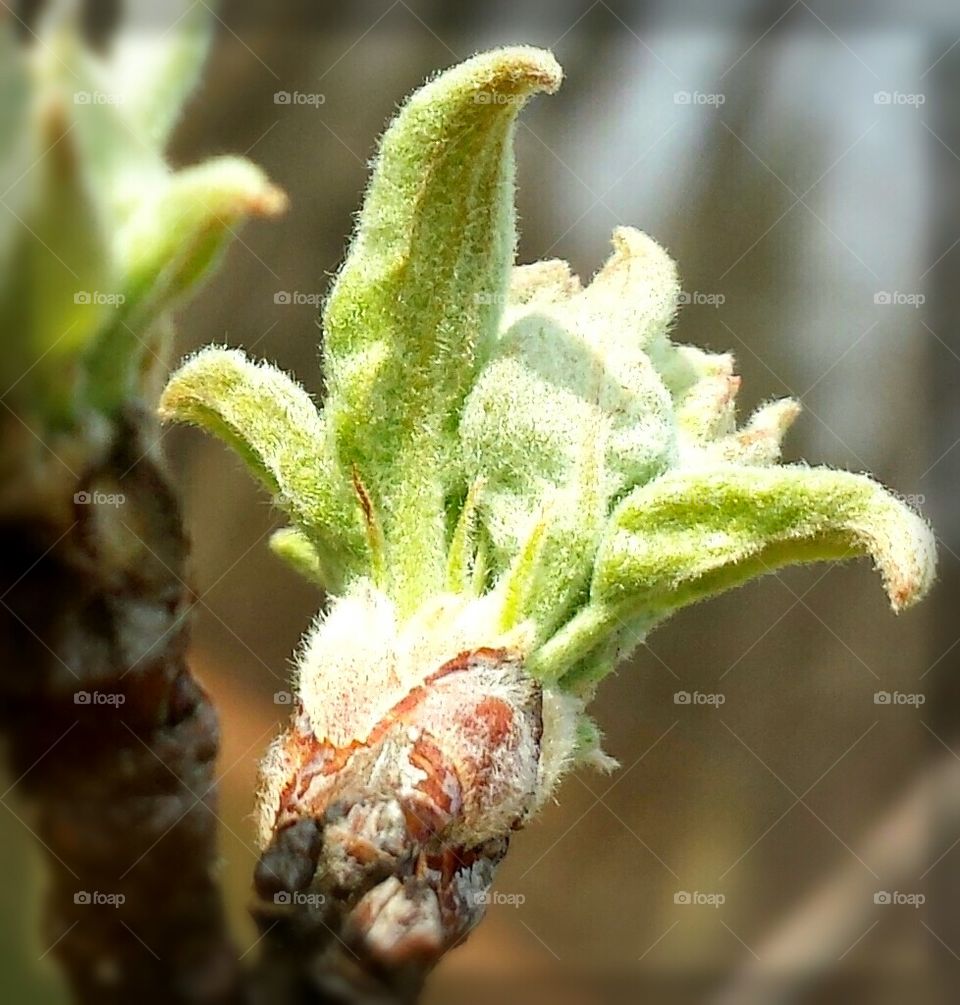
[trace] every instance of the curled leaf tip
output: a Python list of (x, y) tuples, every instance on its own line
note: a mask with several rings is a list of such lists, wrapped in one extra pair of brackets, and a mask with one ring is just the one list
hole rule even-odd
[(878, 507), (876, 524), (868, 530), (872, 553), (894, 613), (899, 613), (923, 599), (933, 584), (936, 574), (936, 546), (933, 531), (924, 519), (903, 503), (891, 496), (886, 496), (887, 505), (882, 513)]
[(563, 76), (562, 68), (550, 51), (530, 46), (512, 46), (479, 54), (461, 64), (465, 74), (472, 75), (475, 86), (486, 86), (499, 94), (540, 92), (553, 93), (560, 87)]
[(246, 211), (249, 215), (267, 218), (277, 217), (285, 213), (289, 207), (289, 199), (285, 191), (275, 185), (267, 183), (259, 191), (251, 192), (246, 205)]
[(181, 192), (184, 206), (193, 205), (205, 209), (208, 214), (217, 218), (239, 218), (246, 215), (277, 216), (288, 208), (288, 199), (285, 192), (269, 180), (263, 170), (250, 162), (230, 155), (213, 159), (198, 167), (186, 170), (175, 180), (182, 180)]
[(512, 306), (536, 306), (566, 301), (582, 290), (580, 278), (572, 272), (568, 263), (561, 260), (549, 260), (515, 267), (510, 276), (508, 303)]
[(477, 105), (509, 106), (523, 103), (528, 97), (537, 92), (555, 93), (562, 83), (563, 71), (550, 50), (529, 46), (510, 46), (479, 53), (437, 75), (421, 89), (412, 95), (407, 105), (425, 104), (434, 101), (441, 92), (445, 97), (456, 91), (471, 96), (470, 100)]
[(671, 309), (675, 307), (676, 296), (679, 292), (678, 270), (675, 262), (655, 240), (645, 233), (633, 227), (619, 226), (614, 229), (611, 240), (613, 252), (590, 284), (594, 294), (612, 295), (616, 293), (635, 296), (639, 293), (650, 295), (655, 292), (666, 301), (673, 301), (669, 305)]

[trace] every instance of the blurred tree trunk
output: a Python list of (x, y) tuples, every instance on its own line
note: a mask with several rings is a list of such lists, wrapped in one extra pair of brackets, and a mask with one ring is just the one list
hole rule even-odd
[[(0, 528), (0, 691), (13, 785), (29, 811), (23, 825), (34, 831), (46, 852), (49, 877), (44, 941), (63, 965), (76, 1001), (100, 1005), (113, 1002), (224, 1003), (235, 999), (237, 969), (214, 876), (217, 820), (214, 769), (219, 730), (212, 705), (190, 674), (185, 659), (190, 594), (182, 579), (186, 546), (177, 503), (155, 445), (157, 430), (153, 417), (133, 411), (119, 420), (99, 447), (69, 453), (76, 477), (59, 468), (49, 482), (29, 469), (35, 453), (26, 442), (17, 479), (40, 490), (18, 507), (4, 511)], [(5, 447), (28, 438), (8, 405), (2, 420)], [(110, 496), (116, 505), (95, 501)]]

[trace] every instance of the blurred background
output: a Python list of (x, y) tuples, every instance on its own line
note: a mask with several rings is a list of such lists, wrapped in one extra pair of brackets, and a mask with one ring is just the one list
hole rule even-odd
[[(706, 2), (442, 2), (353, 0), (349, 5), (235, 0), (217, 7), (218, 35), (205, 81), (175, 134), (170, 157), (180, 165), (223, 151), (251, 156), (291, 195), (291, 210), (281, 221), (249, 225), (217, 276), (181, 315), (176, 356), (216, 340), (277, 362), (319, 395), (317, 304), (344, 252), (375, 140), (400, 99), (435, 70), (492, 45), (522, 42), (552, 47), (567, 73), (559, 94), (533, 102), (517, 130), (521, 261), (565, 257), (586, 279), (605, 259), (615, 223), (648, 230), (679, 261), (686, 296), (675, 337), (738, 356), (744, 411), (768, 397), (793, 394), (805, 405), (786, 457), (872, 472), (927, 514), (940, 539), (941, 581), (926, 604), (897, 620), (866, 565), (786, 571), (675, 617), (601, 691), (594, 710), (621, 770), (608, 777), (581, 772), (567, 779), (555, 804), (516, 838), (498, 880), (505, 901), (438, 970), (426, 1001), (677, 1002), (951, 1002), (960, 988), (960, 620), (960, 395), (960, 12), (954, 4)], [(184, 497), (197, 593), (193, 666), (220, 706), (225, 741), (221, 762), (222, 869), (241, 948), (257, 938), (244, 911), (256, 854), (250, 817), (258, 758), (288, 709), (272, 700), (286, 685), (290, 655), (320, 599), (266, 549), (276, 521), (267, 501), (224, 448), (177, 428), (162, 437)], [(14, 1001), (65, 1001), (36, 932), (42, 871), (29, 836), (9, 813), (0, 818), (5, 854), (0, 980)], [(146, 43), (177, 26), (160, 1), (133, 25)], [(93, 26), (108, 29), (121, 5), (92, 5)], [(1, 6), (29, 27), (37, 5)]]

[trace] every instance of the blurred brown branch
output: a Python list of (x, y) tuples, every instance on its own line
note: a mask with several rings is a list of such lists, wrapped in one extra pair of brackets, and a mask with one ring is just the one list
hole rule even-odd
[[(0, 574), (0, 684), (12, 774), (30, 812), (25, 822), (45, 848), (51, 878), (46, 910), (46, 934), (79, 1002), (225, 1003), (236, 994), (237, 969), (214, 876), (216, 816), (214, 761), (218, 747), (218, 725), (212, 706), (189, 672), (184, 656), (190, 596), (182, 581), (186, 545), (175, 498), (155, 449), (155, 420), (141, 413), (127, 413), (98, 449), (80, 451), (86, 458), (75, 479), (60, 468), (24, 506), (2, 513)], [(87, 503), (95, 493), (114, 495), (123, 502), (112, 508)], [(8, 412), (4, 423), (9, 439), (16, 437), (15, 416)]]
[[(755, 953), (712, 1001), (717, 1005), (758, 1005), (775, 1000), (782, 1003), (799, 999), (825, 975), (829, 974), (880, 920), (877, 916), (893, 892), (910, 883), (921, 872), (923, 878), (956, 843), (955, 834), (960, 818), (960, 758), (951, 752), (936, 760), (906, 786), (903, 795), (870, 832), (863, 846), (862, 859), (849, 861), (825, 879), (755, 947)], [(876, 876), (864, 866), (863, 861), (871, 862)], [(923, 872), (924, 862), (934, 863)]]

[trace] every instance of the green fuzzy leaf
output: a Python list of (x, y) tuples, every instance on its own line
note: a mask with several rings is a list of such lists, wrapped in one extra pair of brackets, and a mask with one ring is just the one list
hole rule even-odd
[(8, 194), (0, 212), (14, 221), (4, 240), (8, 245), (8, 268), (0, 282), (0, 323), (10, 335), (3, 361), (4, 374), (18, 379), (28, 373), (31, 404), (55, 422), (64, 419), (71, 410), (77, 373), (71, 361), (103, 323), (111, 308), (110, 299), (116, 295), (102, 198), (90, 183), (59, 94), (44, 94), (32, 133), (33, 147), (27, 151), (21, 177), (12, 183), (23, 192)]
[(615, 639), (623, 659), (657, 623), (677, 609), (793, 564), (871, 556), (880, 572), (894, 611), (900, 611), (923, 597), (933, 581), (935, 569), (934, 538), (927, 524), (902, 502), (866, 476), (822, 468), (723, 465), (671, 472), (629, 494), (613, 512), (597, 555), (589, 602), (530, 656), (528, 672), (546, 682), (559, 680), (561, 688), (586, 695), (614, 666), (610, 645)]
[(251, 214), (272, 215), (284, 208), (285, 198), (257, 168), (239, 158), (225, 157), (173, 174), (164, 162), (161, 146), (199, 69), (211, 15), (206, 4), (182, 4), (183, 19), (163, 37), (134, 24), (120, 34), (114, 55), (96, 53), (82, 41), (76, 4), (50, 4), (30, 38), (18, 43), (8, 21), (0, 25), (0, 126), (10, 129), (0, 155), (3, 194), (0, 215), (0, 325), (11, 334), (0, 371), (2, 390), (17, 383), (17, 396), (34, 415), (37, 427), (67, 429), (93, 413), (113, 415), (148, 392), (157, 352), (170, 330), (169, 311), (207, 275), (242, 220)]
[[(33, 56), (36, 75), (41, 85), (56, 90), (68, 107), (76, 141), (92, 185), (111, 208), (118, 223), (137, 204), (139, 193), (165, 178), (167, 171), (159, 147), (149, 140), (147, 132), (128, 109), (125, 92), (115, 80), (112, 65), (99, 54), (86, 47), (75, 25), (51, 23), (43, 32)], [(167, 35), (166, 44), (174, 44), (173, 38)]]
[(532, 48), (513, 48), (480, 55), (440, 75), (409, 98), (382, 139), (354, 242), (324, 309), (324, 363), (329, 390), (326, 408), (343, 465), (357, 468), (383, 529), (390, 592), (407, 611), (444, 584), (447, 541), (447, 499), (462, 495), (467, 485), (456, 463), (456, 417), (481, 361), (488, 355), (496, 333), (515, 245), (512, 139), (513, 122), (524, 100), (537, 90), (555, 91), (562, 73), (551, 55)]
[(447, 559), (447, 589), (453, 593), (464, 593), (479, 592), (474, 588), (478, 571), (477, 504), (482, 482), (475, 481), (468, 492), (462, 507), (452, 536)]
[(307, 535), (295, 528), (287, 527), (274, 532), (269, 539), (269, 545), (274, 554), (292, 567), (306, 579), (322, 587), (326, 587), (333, 578), (322, 566), (315, 546)]
[(866, 475), (796, 465), (768, 468), (729, 466), (671, 473), (631, 493), (614, 512), (597, 560), (591, 591), (591, 602), (656, 616), (736, 586), (755, 577), (794, 563), (873, 556), (894, 610), (899, 611), (922, 597), (933, 580), (935, 561), (932, 533), (920, 517)]
[(215, 15), (208, 4), (194, 0), (168, 0), (164, 5), (165, 25), (154, 24), (158, 11), (154, 0), (133, 0), (125, 5), (129, 29), (119, 34), (109, 60), (110, 83), (112, 88), (123, 97), (124, 112), (144, 138), (158, 149), (163, 147), (181, 114), (184, 103), (197, 84), (211, 41)]
[(600, 536), (613, 499), (634, 485), (656, 476), (673, 462), (676, 452), (673, 405), (669, 392), (645, 350), (656, 334), (664, 332), (672, 317), (678, 288), (674, 264), (653, 241), (636, 231), (621, 227), (614, 235), (614, 254), (584, 291), (563, 262), (546, 262), (515, 269), (503, 334), (467, 400), (459, 428), (467, 474), (484, 481), (480, 507), (493, 547), (494, 571), (510, 580), (518, 574), (529, 577), (524, 559), (532, 527), (541, 525), (542, 545), (537, 551), (537, 587), (527, 588), (518, 616), (534, 618), (539, 639), (557, 627), (585, 597)]
[(185, 422), (202, 427), (230, 445), (312, 544), (331, 589), (339, 589), (348, 578), (371, 570), (360, 504), (351, 486), (332, 459), (325, 426), (309, 395), (285, 374), (266, 363), (254, 364), (239, 350), (207, 348), (185, 363), (171, 378), (161, 398), (160, 413), (163, 420)]
[(117, 256), (124, 264), (123, 282), (130, 302), (135, 304), (149, 296), (152, 305), (168, 306), (203, 278), (237, 225), (250, 216), (274, 216), (286, 210), (286, 196), (270, 183), (262, 169), (242, 158), (219, 157), (171, 175), (166, 184), (149, 192), (117, 236)]
[(112, 263), (108, 246), (104, 208), (97, 193), (90, 186), (61, 108), (54, 103), (47, 109), (48, 121), (41, 140), (49, 151), (37, 168), (39, 180), (37, 206), (31, 219), (33, 232), (27, 238), (32, 246), (33, 272), (31, 298), (37, 311), (34, 351), (41, 352), (51, 349), (55, 360), (83, 345), (102, 319), (107, 305), (95, 302), (115, 292)]
[(598, 546), (606, 510), (604, 498), (596, 491), (597, 478), (588, 476), (586, 466), (583, 475), (564, 489), (546, 489), (541, 513), (531, 521), (529, 534), (497, 584), (504, 598), (503, 627), (509, 627), (527, 619), (532, 621), (532, 644), (538, 644), (551, 634), (579, 604), (586, 601), (594, 555)]
[(155, 318), (185, 296), (207, 276), (239, 226), (249, 215), (274, 216), (286, 208), (286, 196), (269, 182), (261, 169), (240, 158), (222, 157), (179, 172), (144, 192), (137, 208), (116, 235), (114, 254), (123, 267), (119, 279), (123, 302), (88, 353), (88, 399), (101, 409), (109, 409), (132, 395), (137, 382), (147, 334)]

